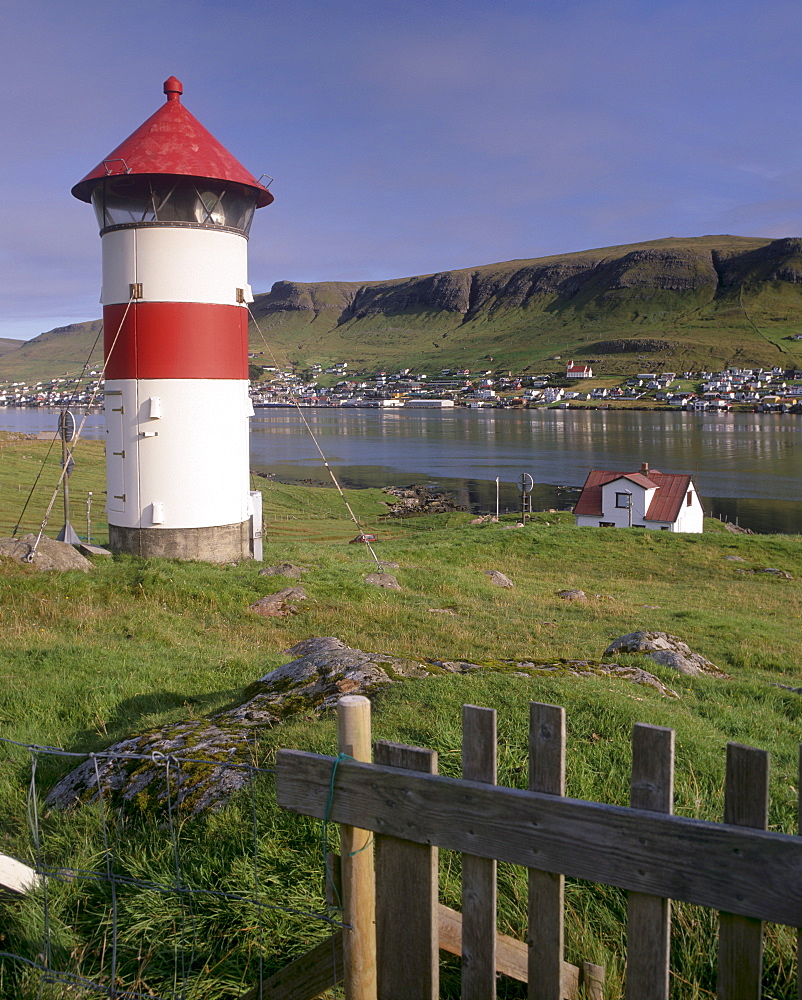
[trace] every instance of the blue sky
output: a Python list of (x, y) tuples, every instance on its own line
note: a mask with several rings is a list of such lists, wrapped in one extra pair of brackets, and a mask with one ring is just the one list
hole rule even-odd
[(267, 291), (275, 280), (365, 280), (396, 277), (666, 237), (725, 233), (773, 237), (802, 234), (802, 7), (797, 0), (527, 0), (404, 0), (293, 0), (168, 1), (6, 0), (0, 51), (0, 83), (3, 89), (0, 171), (5, 217), (0, 233), (0, 337), (29, 338), (59, 325), (99, 316), (100, 244), (92, 210), (71, 197), (69, 188), (163, 103), (162, 82), (172, 74), (183, 80), (185, 105), (254, 175), (272, 175), (275, 204), (257, 213), (250, 239), (250, 278), (255, 291)]

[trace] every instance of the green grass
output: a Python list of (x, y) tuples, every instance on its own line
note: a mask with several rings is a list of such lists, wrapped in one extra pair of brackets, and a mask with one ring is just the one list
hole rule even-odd
[[(733, 739), (772, 752), (771, 827), (793, 833), (796, 824), (797, 758), (802, 699), (788, 688), (802, 686), (800, 654), (802, 538), (798, 536), (731, 536), (713, 521), (701, 537), (643, 531), (577, 529), (569, 515), (541, 513), (524, 529), (471, 525), (464, 514), (386, 522), (380, 490), (346, 491), (364, 529), (378, 534), (377, 555), (399, 563), (400, 592), (381, 591), (363, 582), (373, 566), (366, 546), (346, 544), (357, 532), (333, 490), (254, 480), (265, 496), (265, 564), (290, 560), (308, 568), (302, 583), (309, 596), (298, 615), (282, 620), (257, 618), (248, 604), (283, 585), (281, 578), (258, 576), (259, 565), (215, 566), (119, 556), (98, 560), (91, 573), (44, 574), (0, 561), (0, 736), (80, 752), (96, 751), (139, 730), (206, 715), (238, 701), (247, 685), (287, 659), (286, 648), (310, 636), (335, 635), (352, 646), (400, 655), (487, 662), (488, 671), (462, 677), (446, 675), (400, 684), (376, 697), (373, 736), (436, 748), (442, 774), (459, 774), (461, 704), (494, 706), (499, 712), (500, 782), (522, 788), (526, 783), (528, 702), (534, 700), (567, 706), (569, 796), (627, 803), (631, 726), (638, 721), (673, 727), (677, 733), (676, 811), (684, 815), (720, 819), (726, 742)], [(325, 927), (305, 916), (275, 909), (259, 913), (252, 904), (198, 896), (193, 902), (196, 959), (189, 997), (232, 998), (255, 982), (261, 933), (267, 970), (275, 970), (323, 936)], [(517, 677), (498, 662), (507, 659), (600, 658), (609, 640), (640, 627), (675, 633), (730, 674), (730, 679), (684, 678), (655, 665), (653, 672), (680, 694), (679, 701), (611, 677)], [(284, 908), (320, 912), (322, 871), (319, 824), (277, 810), (270, 776), (257, 780), (253, 792), (259, 823), (259, 878), (264, 897)], [(218, 814), (179, 821), (184, 877), (191, 886), (251, 894), (252, 799), (246, 790)], [(173, 981), (182, 914), (173, 898), (119, 887), (120, 975), (131, 989), (166, 991)], [(110, 899), (107, 886), (67, 882), (53, 886), (49, 901), (57, 961), (91, 978), (108, 976)], [(605, 965), (610, 997), (620, 996), (624, 957), (624, 897), (618, 890), (568, 883), (566, 959)], [(171, 884), (176, 874), (166, 819), (130, 808), (109, 823), (120, 872)], [(673, 955), (674, 997), (702, 997), (713, 988), (715, 964), (714, 920), (696, 907), (676, 906)], [(94, 806), (43, 815), (45, 861), (53, 864), (104, 871), (101, 813)], [(0, 833), (5, 851), (28, 861), (32, 857), (26, 812), (29, 755), (5, 749), (0, 776)], [(335, 719), (304, 714), (258, 734), (253, 758), (268, 769), (282, 745), (330, 753), (336, 746)], [(35, 957), (41, 946), (41, 908), (30, 901), (4, 904), (0, 949)], [(791, 932), (770, 926), (767, 936), (767, 997), (794, 997)], [(502, 865), (500, 929), (523, 938), (526, 902), (523, 873)], [(6, 439), (0, 454), (0, 496), (13, 496), (15, 480), (47, 445)], [(35, 997), (34, 977), (0, 960), (0, 996)], [(101, 452), (91, 444), (75, 456), (85, 489), (102, 489)], [(442, 901), (457, 907), (459, 858), (442, 852)], [(36, 777), (43, 792), (70, 768), (69, 760), (40, 755)], [(588, 604), (565, 604), (555, 592), (572, 586), (587, 591)], [(768, 566), (792, 572), (794, 581), (735, 572)], [(492, 586), (484, 572), (492, 568), (508, 574), (516, 585), (509, 591)], [(453, 963), (445, 964), (444, 995), (457, 996)], [(500, 996), (522, 997), (519, 986), (504, 985)], [(3, 501), (4, 524), (17, 517)]]
[[(52, 440), (38, 440), (23, 434), (0, 432), (0, 537), (8, 537), (19, 523), (19, 534), (38, 532), (46, 511), (57, 489), (61, 472), (61, 441), (54, 436)], [(75, 466), (68, 483), (71, 500), (70, 519), (80, 536), (86, 538), (86, 504), (88, 493), (93, 492), (92, 511), (93, 539), (107, 539), (107, 528), (103, 511), (105, 500), (105, 453), (103, 443), (98, 441), (80, 441), (75, 450)], [(56, 528), (47, 532), (54, 538), (65, 519), (62, 497), (59, 491), (52, 509), (49, 525)]]

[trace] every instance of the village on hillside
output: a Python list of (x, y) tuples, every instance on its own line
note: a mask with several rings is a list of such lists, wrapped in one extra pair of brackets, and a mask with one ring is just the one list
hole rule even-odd
[(263, 377), (251, 384), (255, 407), (293, 405), (293, 399), (306, 406), (396, 407), (445, 408), (459, 406), (474, 408), (497, 407), (610, 407), (615, 405), (682, 408), (688, 410), (729, 410), (736, 408), (766, 412), (802, 413), (802, 370), (794, 368), (729, 368), (723, 371), (636, 372), (624, 377), (595, 376), (590, 365), (567, 362), (564, 376), (553, 374), (516, 374), (510, 371), (443, 369), (437, 375), (413, 374), (406, 368), (397, 371), (351, 372), (346, 361), (325, 368), (315, 364), (306, 372), (287, 372), (270, 365), (263, 368)]
[[(624, 376), (595, 375), (590, 364), (566, 362), (564, 375), (552, 372), (540, 374), (490, 370), (442, 369), (437, 375), (414, 374), (407, 367), (396, 371), (352, 371), (345, 360), (327, 367), (317, 364), (286, 369), (257, 363), (258, 355), (250, 355), (251, 397), (255, 408), (294, 406), (389, 408), (537, 408), (541, 407), (578, 408), (666, 408), (696, 411), (729, 411), (733, 409), (762, 412), (802, 413), (802, 370), (795, 368), (728, 368), (721, 371), (637, 372)], [(101, 372), (94, 370), (77, 377), (67, 372), (55, 378), (33, 382), (0, 380), (0, 406), (19, 407), (102, 405), (104, 380)]]

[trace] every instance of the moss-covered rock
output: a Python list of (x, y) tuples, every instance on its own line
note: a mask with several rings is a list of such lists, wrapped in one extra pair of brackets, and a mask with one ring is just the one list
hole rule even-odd
[(245, 727), (229, 726), (222, 727), (207, 720), (195, 720), (132, 736), (99, 753), (93, 755), (59, 782), (49, 793), (46, 801), (48, 806), (62, 809), (98, 801), (102, 797), (117, 805), (130, 805), (143, 812), (161, 811), (168, 803), (185, 814), (195, 815), (209, 808), (218, 808), (226, 803), (232, 794), (249, 782), (251, 774), (248, 743), (253, 734)]

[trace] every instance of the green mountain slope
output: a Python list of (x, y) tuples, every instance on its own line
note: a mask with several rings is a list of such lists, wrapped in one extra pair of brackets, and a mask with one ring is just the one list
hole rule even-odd
[(0, 355), (7, 353), (18, 348), (26, 342), (21, 340), (8, 338), (0, 338)]
[[(255, 296), (250, 348), (268, 363), (272, 356), (279, 364), (348, 361), (352, 368), (408, 367), (431, 372), (450, 367), (559, 370), (567, 356), (593, 360), (599, 373), (632, 371), (632, 367), (719, 368), (729, 364), (802, 366), (802, 342), (792, 338), (802, 331), (802, 238), (769, 239), (727, 236), (667, 239), (384, 281), (303, 283), (279, 280), (269, 292)], [(83, 365), (98, 329), (95, 322), (54, 330), (0, 357), (0, 377), (53, 375)], [(98, 347), (90, 367), (100, 366)]]
[(802, 239), (771, 240), (725, 236), (663, 240), (382, 282), (305, 284), (279, 281), (267, 295), (258, 296), (253, 309), (265, 339), (280, 361), (347, 361), (368, 367), (402, 365), (437, 371), (441, 366), (508, 367), (518, 370), (562, 367), (550, 361), (555, 354), (595, 359), (598, 371), (623, 372), (648, 361), (654, 366), (717, 368), (729, 364), (802, 364), (802, 344), (791, 339), (802, 327)]
[(67, 375), (74, 376), (80, 375), (87, 361), (87, 369), (101, 369), (103, 364), (102, 320), (73, 324), (46, 332), (14, 349), (0, 355), (0, 379), (41, 380)]

